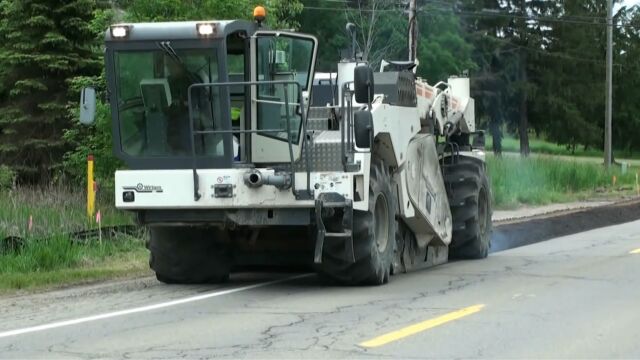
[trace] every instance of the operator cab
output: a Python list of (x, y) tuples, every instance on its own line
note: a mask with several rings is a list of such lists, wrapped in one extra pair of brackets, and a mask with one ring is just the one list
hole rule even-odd
[(303, 92), (309, 92), (313, 78), (317, 41), (313, 36), (299, 34), (262, 30), (258, 24), (246, 21), (215, 21), (124, 24), (112, 26), (106, 33), (106, 72), (113, 124), (114, 151), (131, 169), (186, 169), (194, 165), (200, 168), (229, 168), (245, 164), (290, 162), (300, 154), (302, 127), (307, 106), (303, 100)]

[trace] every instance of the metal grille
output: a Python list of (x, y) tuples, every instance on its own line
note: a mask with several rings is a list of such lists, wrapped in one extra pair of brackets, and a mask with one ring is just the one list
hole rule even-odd
[[(311, 168), (314, 171), (322, 172), (329, 171), (343, 171), (343, 168), (341, 158), (341, 139), (339, 131), (324, 131), (320, 132), (314, 132), (310, 134), (313, 138), (306, 143), (310, 146), (310, 160)], [(297, 172), (305, 171), (306, 167), (304, 157), (301, 157), (295, 164), (294, 170)]]

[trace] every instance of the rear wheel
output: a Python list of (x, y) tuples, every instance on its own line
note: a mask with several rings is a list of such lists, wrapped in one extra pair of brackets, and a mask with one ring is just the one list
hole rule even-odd
[(150, 266), (155, 272), (158, 280), (165, 283), (172, 284), (215, 283), (223, 282), (228, 279), (232, 258), (227, 246), (227, 233), (221, 230), (213, 228), (187, 227), (151, 227), (149, 247), (150, 253)]
[[(449, 258), (468, 259), (479, 259), (488, 257), (490, 245), (490, 234), (492, 230), (492, 223), (491, 218), (492, 214), (491, 195), (489, 183), (485, 169), (485, 165), (481, 160), (470, 157), (459, 156), (457, 163), (444, 166), (445, 179), (448, 197), (452, 215), (453, 229), (453, 234), (449, 252)], [(450, 158), (444, 161), (448, 164)]]
[(369, 198), (369, 211), (354, 211), (353, 226), (353, 235), (355, 262), (351, 263), (345, 259), (344, 242), (349, 240), (326, 238), (323, 252), (323, 261), (318, 270), (321, 275), (345, 284), (354, 285), (380, 285), (388, 282), (394, 254), (396, 226), (395, 216), (396, 212), (396, 202), (394, 193), (391, 186), (391, 178), (388, 170), (381, 161), (374, 161), (371, 166), (370, 175)]

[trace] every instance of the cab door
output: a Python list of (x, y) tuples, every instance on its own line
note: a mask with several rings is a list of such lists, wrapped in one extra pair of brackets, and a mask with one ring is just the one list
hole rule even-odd
[(257, 31), (251, 39), (251, 47), (252, 81), (260, 83), (251, 87), (252, 128), (263, 132), (251, 135), (251, 159), (253, 163), (283, 163), (291, 161), (290, 147), (294, 161), (299, 159), (303, 137), (302, 131), (305, 115), (308, 111), (308, 104), (305, 104), (302, 93), (309, 94), (312, 86), (317, 49), (317, 39), (312, 36), (293, 33), (273, 31)]

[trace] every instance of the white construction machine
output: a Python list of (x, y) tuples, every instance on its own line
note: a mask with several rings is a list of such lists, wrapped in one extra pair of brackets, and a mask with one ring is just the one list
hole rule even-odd
[[(324, 76), (324, 101), (308, 106), (314, 90), (314, 70), (319, 41), (311, 35), (264, 29), (258, 21), (219, 21), (115, 24), (106, 32), (106, 73), (113, 124), (114, 152), (130, 168), (115, 173), (116, 208), (136, 212), (139, 223), (150, 228), (150, 265), (161, 282), (172, 283), (220, 282), (226, 280), (232, 268), (254, 264), (311, 265), (320, 275), (345, 284), (386, 284), (390, 275), (447, 262), (447, 258), (486, 258), (491, 228), (491, 192), (486, 173), (481, 132), (475, 133), (474, 102), (469, 96), (469, 79), (457, 78), (432, 86), (415, 77), (415, 63), (385, 62), (380, 72), (375, 72), (353, 52), (337, 65), (337, 74)], [(82, 97), (81, 122), (92, 123), (95, 92), (86, 88)], [(477, 146), (469, 143), (472, 134)]]

